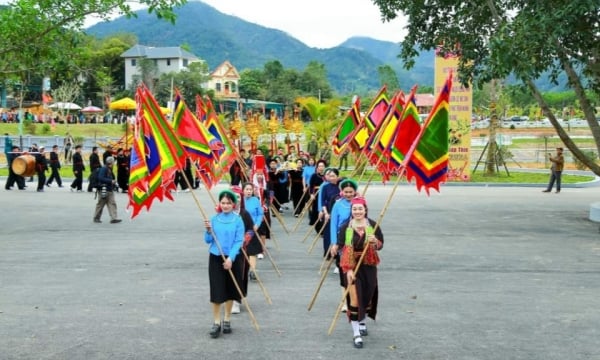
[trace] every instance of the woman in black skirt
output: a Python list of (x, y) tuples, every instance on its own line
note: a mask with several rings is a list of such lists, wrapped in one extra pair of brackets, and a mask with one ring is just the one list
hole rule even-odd
[[(383, 235), (378, 226), (376, 229), (376, 222), (367, 217), (367, 207), (366, 200), (360, 196), (351, 200), (351, 219), (338, 230), (338, 240), (336, 245), (332, 247), (332, 252), (337, 252), (337, 248), (341, 249), (340, 265), (345, 276), (346, 284), (349, 288), (347, 300), (347, 312), (353, 331), (353, 346), (361, 349), (364, 343), (362, 337), (368, 334), (365, 322), (366, 315), (375, 320), (378, 302), (378, 291), (377, 268), (379, 261), (378, 252), (383, 246)], [(359, 268), (355, 273), (356, 266), (361, 256), (361, 254), (367, 251)]]
[[(242, 295), (234, 282), (234, 277), (238, 287), (242, 283), (243, 277), (244, 258), (240, 250), (242, 246), (244, 237), (244, 224), (240, 215), (233, 211), (238, 200), (236, 195), (231, 190), (223, 190), (218, 197), (219, 203), (216, 214), (209, 220), (205, 221), (206, 232), (205, 241), (209, 246), (209, 267), (210, 301), (212, 306), (214, 321), (210, 331), (210, 336), (215, 339), (221, 334), (221, 328), (224, 334), (231, 333), (230, 317), (234, 300), (240, 302)], [(221, 323), (221, 310), (224, 306), (223, 320)]]
[[(325, 180), (324, 173), (327, 163), (323, 160), (319, 160), (316, 165), (315, 173), (311, 177), (309, 181), (309, 185), (310, 201), (312, 202), (311, 207), (309, 210), (309, 225), (313, 225), (317, 222), (320, 209), (318, 209), (318, 194), (319, 188), (324, 181)], [(317, 232), (320, 231), (320, 226), (315, 225), (315, 229)]]

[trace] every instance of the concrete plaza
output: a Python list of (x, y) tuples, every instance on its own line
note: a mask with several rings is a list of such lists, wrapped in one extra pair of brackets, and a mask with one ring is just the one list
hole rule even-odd
[[(520, 359), (527, 360), (600, 359), (600, 236), (598, 225), (587, 220), (590, 204), (600, 199), (599, 188), (564, 188), (561, 194), (544, 194), (541, 187), (499, 187), (445, 186), (429, 198), (410, 185), (400, 185), (387, 208), (381, 226), (386, 238), (379, 269), (380, 301), (377, 322), (368, 321), (369, 331), (363, 350), (353, 349), (351, 328), (343, 315), (331, 335), (326, 335), (341, 295), (337, 276), (330, 271), (311, 312), (306, 309), (318, 282), (322, 247), (319, 243), (311, 255), (307, 253), (310, 241), (300, 242), (308, 228), (304, 220), (295, 233), (288, 234), (275, 222), (276, 241), (268, 245), (282, 274), (279, 278), (267, 259), (259, 261), (259, 273), (273, 302), (269, 305), (256, 282), (250, 284), (248, 301), (261, 329), (256, 332), (246, 310), (232, 319), (233, 333), (213, 340), (207, 335), (213, 319), (208, 301), (207, 248), (203, 241), (202, 215), (190, 193), (177, 194), (175, 202), (156, 203), (132, 221), (126, 213), (126, 194), (116, 194), (122, 223), (109, 225), (106, 210), (101, 224), (93, 224), (94, 195), (53, 187), (40, 194), (30, 185), (26, 191), (1, 191), (0, 242), (0, 359), (362, 359)], [(393, 186), (371, 185), (368, 190), (370, 217), (377, 219)], [(208, 216), (214, 213), (212, 202), (203, 189), (194, 192)], [(292, 228), (296, 219), (288, 213), (283, 216), (288, 228)]]

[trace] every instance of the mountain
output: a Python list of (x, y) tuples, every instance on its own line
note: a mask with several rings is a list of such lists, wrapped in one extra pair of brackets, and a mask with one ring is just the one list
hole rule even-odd
[(310, 61), (314, 60), (325, 64), (328, 74), (328, 78), (334, 89), (341, 93), (375, 89), (379, 87), (377, 67), (387, 63), (398, 71), (398, 76), (403, 87), (409, 88), (415, 83), (414, 78), (426, 85), (433, 86), (433, 56), (429, 67), (425, 67), (427, 74), (417, 74), (415, 69), (408, 75), (400, 71), (401, 65), (394, 52), (399, 53), (399, 44), (364, 38), (352, 38), (339, 46), (327, 49), (312, 48), (280, 30), (268, 28), (220, 12), (203, 2), (190, 2), (176, 10), (177, 20), (175, 24), (160, 20), (143, 10), (137, 12), (137, 18), (127, 19), (123, 17), (107, 22), (98, 23), (87, 29), (87, 33), (101, 38), (119, 32), (134, 33), (138, 38), (140, 44), (151, 46), (179, 46), (187, 43), (195, 55), (207, 61), (210, 69), (227, 59), (240, 71), (247, 68), (261, 70), (266, 62), (278, 59), (284, 67), (303, 70)]
[[(177, 18), (175, 25), (163, 20), (158, 20), (154, 14), (148, 14), (146, 10), (136, 12), (137, 18), (128, 19), (123, 17), (107, 22), (98, 23), (87, 29), (87, 33), (101, 38), (119, 32), (134, 33), (138, 38), (140, 44), (150, 46), (179, 46), (185, 44), (189, 45), (192, 53), (206, 61), (212, 70), (227, 59), (240, 71), (246, 69), (262, 69), (266, 62), (279, 60), (284, 67), (303, 70), (309, 62), (315, 60), (325, 65), (330, 83), (336, 91), (342, 94), (361, 93), (379, 88), (378, 67), (385, 64), (389, 65), (395, 70), (402, 89), (407, 91), (414, 85), (434, 86), (434, 51), (422, 52), (415, 60), (415, 66), (409, 71), (404, 69), (401, 61), (397, 56), (400, 52), (400, 44), (363, 37), (352, 37), (336, 47), (325, 49), (312, 48), (282, 31), (258, 25), (233, 16), (227, 15), (200, 1), (190, 1), (176, 10)], [(564, 91), (566, 81), (562, 81), (559, 86), (550, 83), (547, 76), (543, 76), (535, 82), (542, 91)], [(565, 79), (564, 73), (558, 79)], [(514, 83), (508, 78), (508, 83)]]

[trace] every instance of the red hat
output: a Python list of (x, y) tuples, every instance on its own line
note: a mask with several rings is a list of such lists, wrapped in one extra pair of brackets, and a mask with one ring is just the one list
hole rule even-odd
[(365, 198), (363, 197), (356, 197), (351, 200), (351, 205), (360, 204), (361, 204), (365, 207), (367, 207), (367, 203)]

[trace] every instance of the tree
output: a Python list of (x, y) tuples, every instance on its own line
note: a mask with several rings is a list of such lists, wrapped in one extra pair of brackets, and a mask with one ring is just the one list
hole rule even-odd
[(453, 52), (460, 55), (459, 76), (462, 83), (480, 86), (494, 79), (504, 79), (512, 74), (531, 93), (556, 130), (559, 137), (572, 154), (599, 176), (600, 166), (588, 158), (571, 139), (534, 83), (539, 77), (548, 77), (555, 83), (560, 73), (564, 72), (568, 80), (568, 86), (573, 89), (593, 135), (599, 154), (600, 150), (600, 126), (596, 120), (592, 101), (586, 89), (597, 95), (600, 90), (600, 35), (598, 21), (600, 10), (597, 0), (575, 0), (566, 2), (559, 0), (540, 1), (518, 0), (506, 2), (485, 1), (467, 2), (456, 0), (434, 0), (426, 2), (416, 2), (408, 0), (374, 0), (375, 4), (379, 7), (384, 21), (395, 19), (401, 12), (408, 18), (407, 35), (402, 44), (400, 55), (407, 68), (412, 67), (419, 48), (423, 50), (437, 49), (443, 55)]
[(171, 97), (173, 91), (172, 86), (178, 89), (185, 100), (191, 107), (195, 102), (195, 94), (203, 95), (204, 93), (201, 85), (207, 82), (209, 72), (207, 63), (204, 61), (196, 61), (189, 64), (187, 68), (177, 72), (164, 73), (160, 77), (156, 87), (155, 95), (158, 101), (162, 104), (166, 104), (173, 99)]
[(339, 110), (338, 110), (341, 103), (339, 100), (332, 99), (322, 103), (316, 97), (301, 97), (296, 99), (296, 101), (301, 107), (303, 111), (307, 112), (312, 121), (311, 125), (319, 141), (330, 141), (329, 137), (330, 137), (333, 131), (339, 123), (338, 119)]
[(244, 69), (240, 74), (240, 79), (238, 85), (239, 94), (242, 99), (265, 99), (264, 95), (263, 86), (263, 81), (262, 79), (263, 75), (260, 70), (252, 69)]
[[(123, 0), (14, 0), (8, 5), (0, 9), (0, 31), (4, 40), (0, 43), (0, 74), (10, 72), (17, 65), (30, 71), (37, 70), (46, 70), (53, 61), (68, 59), (70, 54), (77, 49), (84, 22), (89, 15), (104, 20), (109, 20), (111, 15), (116, 12), (129, 17), (136, 17), (129, 1)], [(172, 22), (176, 19), (172, 8), (185, 4), (187, 0), (139, 0), (138, 3), (147, 6), (149, 12), (154, 12), (158, 18), (163, 18)]]
[[(75, 82), (65, 83), (53, 91), (53, 95), (56, 102), (67, 103), (71, 103), (75, 101), (78, 97), (80, 93), (80, 88), (79, 84)], [(64, 108), (58, 108), (61, 118), (64, 119), (67, 111), (69, 110)]]
[(137, 67), (139, 74), (132, 76), (132, 81), (131, 85), (133, 93), (140, 83), (144, 83), (151, 92), (154, 92), (154, 87), (158, 81), (159, 71), (158, 67), (155, 61), (146, 57), (142, 57), (137, 60)]
[(377, 68), (379, 78), (380, 86), (386, 85), (389, 92), (394, 93), (400, 89), (400, 85), (396, 73), (390, 65), (382, 65)]

